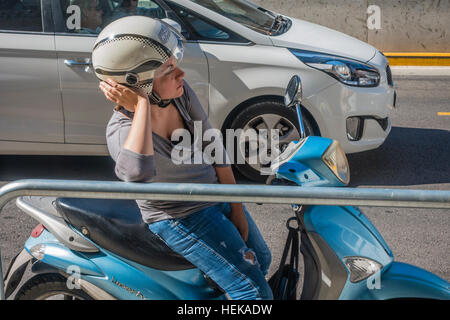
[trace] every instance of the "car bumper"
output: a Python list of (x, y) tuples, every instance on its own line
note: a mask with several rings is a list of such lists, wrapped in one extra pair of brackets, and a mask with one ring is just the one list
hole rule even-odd
[[(391, 111), (395, 108), (396, 93), (394, 87), (388, 84), (383, 76), (380, 85), (374, 88), (367, 88), (351, 87), (337, 82), (329, 87), (310, 97), (304, 100), (305, 106), (312, 115), (316, 121), (322, 136), (338, 140), (346, 153), (354, 153), (377, 148), (383, 143), (389, 134), (392, 126), (390, 118)], [(347, 130), (347, 119), (351, 117), (359, 117), (361, 124), (361, 130), (360, 135), (356, 140), (349, 138)]]

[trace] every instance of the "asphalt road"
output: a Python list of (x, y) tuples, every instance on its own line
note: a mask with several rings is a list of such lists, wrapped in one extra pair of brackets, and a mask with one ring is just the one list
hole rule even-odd
[[(437, 112), (450, 112), (450, 77), (398, 77), (393, 78), (398, 86), (398, 106), (392, 115), (393, 128), (386, 142), (378, 149), (348, 156), (351, 170), (351, 187), (376, 187), (441, 190), (450, 190), (450, 116), (439, 116)], [(450, 277), (450, 210), (438, 210), (391, 208), (372, 208), (360, 207), (381, 233), (392, 250), (397, 261), (410, 263), (432, 272), (449, 281)], [(112, 161), (108, 157), (0, 156), (0, 185), (15, 180), (27, 178), (101, 180), (115, 180)], [(284, 221), (292, 215), (289, 204), (283, 206), (247, 204), (272, 251), (273, 259), (269, 274), (273, 273), (278, 266), (286, 236)], [(3, 270), (5, 271), (12, 257), (23, 248), (23, 244), (37, 223), (17, 209), (13, 200), (6, 205), (0, 216), (0, 244), (3, 260)], [(244, 179), (238, 177), (238, 183), (249, 183)]]

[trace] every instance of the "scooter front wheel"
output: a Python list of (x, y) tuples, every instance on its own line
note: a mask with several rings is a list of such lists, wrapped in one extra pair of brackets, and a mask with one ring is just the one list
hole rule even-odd
[(33, 277), (26, 282), (19, 290), (15, 297), (15, 300), (93, 300), (90, 296), (80, 289), (70, 289), (67, 283), (67, 279), (61, 275), (56, 273), (49, 273), (47, 274), (40, 274)]

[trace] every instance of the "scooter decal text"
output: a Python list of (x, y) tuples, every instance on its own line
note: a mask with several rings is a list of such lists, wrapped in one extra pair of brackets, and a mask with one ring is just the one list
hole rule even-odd
[(118, 286), (119, 287), (124, 289), (130, 293), (135, 295), (137, 297), (143, 300), (148, 300), (148, 299), (144, 297), (144, 295), (139, 291), (137, 291), (129, 287), (124, 284), (123, 284), (113, 277), (112, 276), (111, 282)]

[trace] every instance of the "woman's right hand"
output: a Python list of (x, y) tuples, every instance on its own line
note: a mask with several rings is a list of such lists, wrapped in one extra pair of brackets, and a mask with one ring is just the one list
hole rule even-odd
[(120, 84), (110, 78), (105, 81), (101, 81), (99, 85), (100, 90), (102, 91), (107, 99), (117, 104), (118, 105), (122, 106), (126, 109), (131, 112), (135, 112), (135, 108), (140, 100), (144, 99), (148, 102), (148, 96), (143, 92), (139, 90), (130, 88)]

